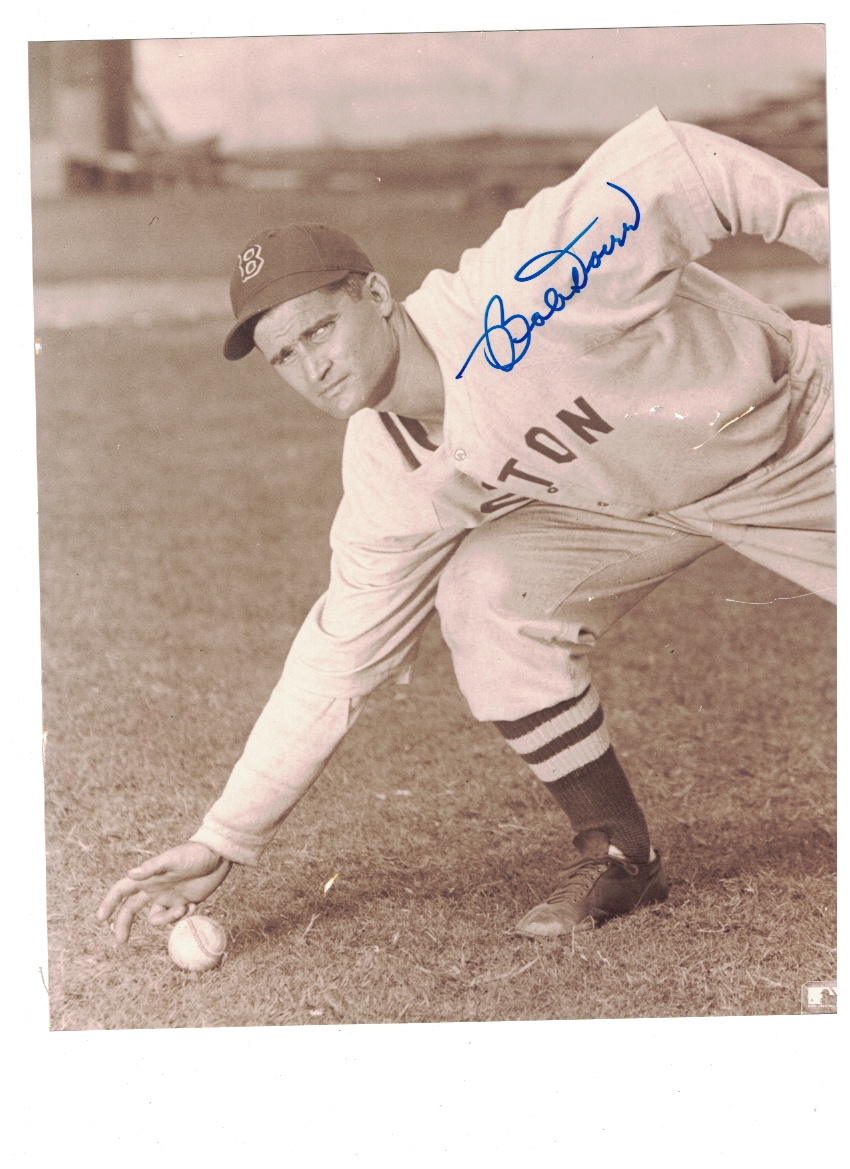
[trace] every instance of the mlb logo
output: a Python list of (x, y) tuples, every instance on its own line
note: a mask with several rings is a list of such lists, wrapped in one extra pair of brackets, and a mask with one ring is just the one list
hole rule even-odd
[(812, 1014), (837, 1013), (837, 982), (824, 982), (805, 983), (802, 988), (801, 1003), (801, 1013)]

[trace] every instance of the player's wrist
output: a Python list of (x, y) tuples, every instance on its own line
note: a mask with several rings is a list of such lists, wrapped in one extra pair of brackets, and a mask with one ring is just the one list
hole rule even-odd
[(241, 839), (229, 839), (223, 830), (214, 830), (209, 827), (202, 826), (189, 842), (201, 845), (214, 856), (232, 864), (249, 865), (256, 864), (266, 842), (259, 844), (254, 840), (245, 841)]

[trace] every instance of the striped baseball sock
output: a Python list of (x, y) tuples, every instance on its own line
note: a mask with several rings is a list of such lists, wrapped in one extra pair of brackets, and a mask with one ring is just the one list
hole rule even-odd
[(591, 684), (582, 694), (514, 721), (496, 721), (495, 726), (543, 782), (565, 810), (577, 835), (574, 843), (580, 850), (586, 833), (604, 832), (612, 846), (631, 860), (645, 862), (651, 855), (647, 824), (629, 783), (611, 746), (598, 696)]

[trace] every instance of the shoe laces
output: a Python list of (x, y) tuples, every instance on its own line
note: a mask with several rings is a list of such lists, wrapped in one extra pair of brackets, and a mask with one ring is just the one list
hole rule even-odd
[(580, 900), (585, 896), (596, 881), (611, 865), (617, 865), (624, 869), (632, 876), (637, 875), (639, 867), (623, 858), (608, 855), (600, 857), (584, 857), (565, 870), (562, 875), (563, 884), (547, 898), (547, 905)]

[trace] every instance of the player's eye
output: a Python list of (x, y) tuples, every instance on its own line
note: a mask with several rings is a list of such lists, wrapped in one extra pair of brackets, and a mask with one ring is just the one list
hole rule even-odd
[(310, 341), (321, 341), (325, 339), (333, 329), (334, 321), (321, 323), (307, 335)]
[(293, 355), (294, 350), (290, 350), (282, 350), (272, 358), (270, 363), (273, 367), (287, 363)]

